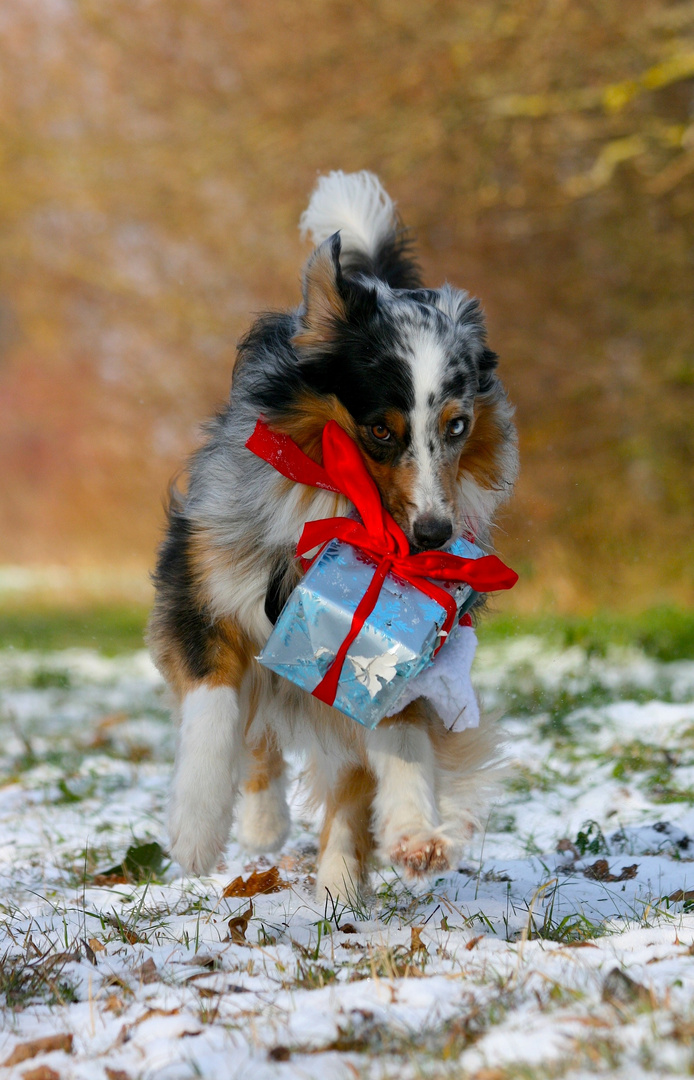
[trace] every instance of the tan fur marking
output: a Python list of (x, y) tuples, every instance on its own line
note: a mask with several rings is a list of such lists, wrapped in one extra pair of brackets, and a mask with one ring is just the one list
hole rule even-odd
[(431, 729), (433, 720), (435, 715), (424, 700), (426, 699), (417, 699), (405, 707), (402, 711), (392, 716), (386, 716), (379, 723), (379, 728), (384, 728), (391, 725), (406, 722), (415, 726)]
[(448, 424), (453, 420), (463, 415), (460, 402), (457, 400), (451, 400), (444, 405), (439, 418), (439, 429), (442, 436), (445, 434)]
[(249, 777), (244, 786), (244, 790), (251, 795), (267, 790), (272, 782), (280, 777), (283, 773), (285, 763), (281, 752), (264, 737), (259, 745), (251, 749), (252, 762)]
[(354, 439), (357, 433), (357, 426), (350, 413), (339, 401), (335, 395), (323, 396), (308, 390), (302, 393), (293, 404), (289, 413), (273, 421), (272, 427), (290, 436), (308, 456), (318, 464), (322, 464), (322, 432), (329, 420), (333, 420)]
[[(351, 415), (334, 395), (323, 396), (306, 390), (297, 400), (292, 407), (291, 413), (273, 421), (273, 427), (290, 436), (307, 455), (318, 464), (322, 464), (322, 439), (323, 429), (329, 420), (333, 420), (354, 439), (357, 433), (357, 427)], [(301, 493), (300, 502), (302, 507), (310, 503), (315, 489), (307, 487)], [(338, 497), (336, 495), (334, 509), (330, 512), (334, 517), (338, 512)], [(294, 484), (292, 480), (284, 480), (287, 490)]]
[(402, 528), (407, 530), (409, 518), (408, 509), (414, 505), (412, 498), (416, 482), (417, 472), (415, 463), (411, 461), (402, 461), (396, 465), (377, 462), (365, 455), (365, 463), (381, 494), (384, 503), (388, 510)]
[(230, 686), (238, 690), (247, 667), (253, 658), (255, 650), (250, 640), (231, 618), (217, 621), (214, 628), (214, 637), (211, 647), (210, 661), (213, 666), (213, 673), (204, 681), (211, 686)]
[(309, 351), (320, 348), (335, 337), (336, 323), (345, 320), (346, 316), (345, 304), (337, 289), (335, 273), (335, 266), (330, 245), (324, 244), (314, 252), (307, 265), (304, 283), (304, 293), (306, 310), (302, 320), (303, 328), (292, 339), (292, 343), (295, 348)]
[(371, 830), (371, 805), (375, 790), (375, 781), (371, 773), (356, 766), (345, 774), (327, 800), (325, 820), (320, 838), (320, 858), (323, 854), (328, 843), (331, 827), (338, 811), (342, 812), (346, 820), (352, 836), (357, 861), (361, 879), (365, 874), (369, 857), (374, 848), (374, 840)]
[(458, 476), (465, 474), (469, 476), (482, 488), (494, 489), (499, 487), (501, 480), (499, 472), (503, 447), (506, 440), (506, 430), (503, 418), (499, 413), (496, 402), (487, 402), (479, 397), (475, 403), (473, 428), (463, 448), (458, 467)]
[(385, 424), (389, 429), (400, 441), (404, 440), (407, 429), (407, 418), (399, 409), (388, 409), (384, 414), (384, 420)]
[(195, 688), (196, 683), (190, 678), (185, 661), (176, 644), (170, 638), (166, 630), (164, 618), (159, 614), (155, 608), (147, 630), (146, 641), (157, 668), (170, 686), (179, 701), (190, 691)]

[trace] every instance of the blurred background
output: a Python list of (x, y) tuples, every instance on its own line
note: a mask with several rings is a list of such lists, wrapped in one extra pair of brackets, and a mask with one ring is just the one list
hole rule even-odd
[(259, 310), (296, 305), (307, 247), (300, 242), (297, 221), (319, 172), (368, 168), (378, 173), (418, 241), (428, 284), (450, 281), (481, 297), (519, 424), (522, 470), (516, 496), (497, 533), (497, 549), (523, 576), (502, 607), (524, 613), (642, 612), (655, 607), (688, 607), (694, 599), (694, 2), (687, 0), (200, 0), (0, 0), (0, 594), (5, 605), (37, 603), (146, 605), (166, 486), (200, 438), (200, 422), (227, 398), (237, 340)]

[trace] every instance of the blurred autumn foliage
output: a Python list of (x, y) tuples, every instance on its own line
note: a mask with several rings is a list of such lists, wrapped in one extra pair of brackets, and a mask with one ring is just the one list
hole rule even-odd
[(481, 296), (521, 430), (522, 480), (498, 537), (498, 548), (525, 576), (516, 603), (526, 607), (588, 608), (596, 603), (625, 608), (694, 600), (694, 3), (689, 0), (244, 0), (0, 0), (0, 561), (7, 564), (150, 566), (161, 525), (161, 498), (169, 479), (198, 438), (199, 421), (226, 398), (237, 339), (256, 311), (298, 302), (300, 266), (307, 254), (295, 228), (318, 171), (369, 168), (379, 173), (417, 237), (430, 284), (447, 279)]

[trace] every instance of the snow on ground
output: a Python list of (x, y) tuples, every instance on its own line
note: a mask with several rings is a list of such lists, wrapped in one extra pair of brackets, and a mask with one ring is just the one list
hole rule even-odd
[[(350, 906), (324, 911), (312, 898), (317, 826), (294, 784), (294, 830), (278, 862), (280, 891), (248, 897), (222, 894), (233, 878), (271, 870), (269, 861), (248, 859), (232, 840), (223, 870), (201, 881), (181, 878), (175, 865), (160, 865), (165, 801), (174, 742), (160, 682), (144, 653), (110, 660), (87, 651), (0, 654), (0, 1000), (0, 1078), (25, 1076), (30, 1080), (169, 1080), (247, 1078), (474, 1077), (478, 1079), (692, 1075), (694, 1057), (694, 662), (662, 664), (630, 650), (594, 658), (576, 648), (558, 652), (534, 637), (480, 648), (475, 676), (487, 707), (501, 717), (514, 765), (485, 826), (457, 870), (412, 890), (390, 868), (373, 872), (371, 894)], [(149, 883), (133, 884), (139, 858), (157, 871)], [(121, 866), (130, 848), (129, 874)]]

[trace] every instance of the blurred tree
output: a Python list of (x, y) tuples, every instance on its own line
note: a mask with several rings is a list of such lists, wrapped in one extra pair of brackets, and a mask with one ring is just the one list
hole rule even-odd
[(197, 425), (227, 394), (235, 341), (257, 310), (297, 302), (302, 250), (295, 227), (318, 170), (370, 168), (381, 175), (420, 241), (427, 277), (435, 284), (446, 277), (483, 297), (506, 381), (518, 406), (524, 474), (498, 546), (526, 572), (519, 603), (644, 605), (658, 599), (693, 600), (694, 327), (691, 319), (694, 199), (694, 4), (689, 0), (435, 0), (427, 5), (409, 0), (172, 0), (38, 0), (30, 6), (0, 0), (0, 462), (3, 478), (1, 561), (150, 562), (161, 518), (160, 494), (196, 438)]

